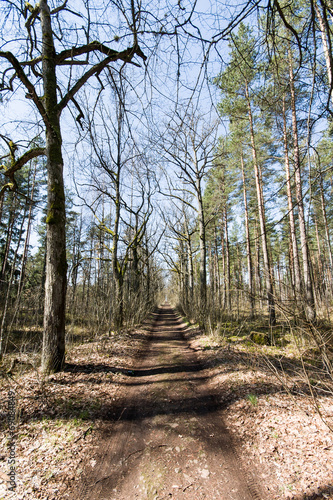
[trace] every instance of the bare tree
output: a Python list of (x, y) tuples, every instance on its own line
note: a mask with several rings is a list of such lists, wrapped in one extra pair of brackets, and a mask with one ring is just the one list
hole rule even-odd
[[(82, 200), (87, 200), (87, 204), (94, 214), (97, 226), (102, 233), (110, 236), (111, 247), (104, 242), (99, 244), (110, 256), (112, 264), (112, 276), (114, 284), (114, 296), (112, 300), (112, 322), (118, 330), (123, 324), (125, 310), (125, 287), (127, 271), (131, 272), (131, 286), (132, 298), (139, 294), (140, 276), (140, 260), (146, 262), (147, 258), (143, 256), (144, 238), (146, 234), (147, 224), (152, 213), (152, 199), (154, 188), (154, 172), (149, 166), (149, 159), (145, 156), (144, 146), (138, 146), (133, 135), (131, 121), (128, 116), (127, 103), (127, 86), (124, 74), (109, 71), (106, 81), (111, 92), (101, 99), (91, 116), (87, 110), (88, 144), (91, 148), (90, 161), (84, 169), (84, 190), (78, 193)], [(108, 218), (105, 213), (106, 207), (110, 207)]]
[[(68, 13), (81, 19), (82, 15), (67, 6), (67, 0), (61, 5), (51, 10), (47, 0), (42, 0), (33, 7), (28, 2), (22, 10), (20, 2), (12, 2), (6, 20), (10, 22), (10, 15), (16, 15), (21, 23), (22, 17), (26, 19), (25, 24), (27, 44), (27, 51), (18, 46), (16, 55), (13, 51), (0, 51), (2, 62), (2, 77), (1, 90), (6, 91), (14, 91), (19, 86), (24, 86), (27, 98), (32, 101), (42, 120), (45, 131), (46, 141), (45, 151), (36, 150), (28, 152), (10, 170), (13, 185), (13, 175), (26, 159), (44, 153), (47, 159), (48, 185), (47, 247), (42, 370), (46, 373), (62, 370), (65, 354), (65, 309), (67, 268), (65, 223), (66, 219), (63, 171), (62, 136), (60, 122), (61, 114), (71, 101), (79, 110), (78, 122), (83, 117), (75, 96), (91, 77), (100, 75), (104, 68), (119, 60), (122, 64), (134, 62), (135, 56), (142, 60), (146, 59), (138, 44), (137, 37), (138, 14), (132, 2), (132, 8), (129, 31), (132, 35), (132, 45), (124, 50), (116, 51), (98, 41), (90, 41), (88, 35), (91, 28), (89, 20), (86, 28), (87, 40), (83, 45), (76, 42), (82, 38), (79, 29), (69, 30), (67, 39), (61, 34), (61, 27), (64, 22), (61, 14)], [(65, 78), (65, 94), (58, 92), (60, 82), (56, 70), (60, 67), (64, 70), (68, 68)], [(74, 71), (83, 67), (83, 71)], [(57, 28), (60, 32), (56, 35)], [(59, 50), (60, 45), (64, 50)], [(61, 38), (61, 46), (58, 42)]]
[(176, 168), (175, 179), (169, 179), (170, 193), (172, 197), (184, 200), (184, 194), (189, 195), (190, 201), (185, 202), (197, 212), (200, 255), (200, 313), (202, 320), (206, 315), (207, 292), (206, 245), (206, 225), (203, 195), (205, 177), (212, 164), (215, 146), (217, 127), (217, 122), (206, 123), (205, 117), (196, 116), (195, 113), (186, 112), (182, 115), (177, 114), (173, 116), (168, 125), (168, 133), (161, 141), (162, 153), (166, 161)]

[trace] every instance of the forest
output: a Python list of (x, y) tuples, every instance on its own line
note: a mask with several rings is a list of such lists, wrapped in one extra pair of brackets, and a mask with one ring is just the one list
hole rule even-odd
[[(146, 322), (161, 304), (170, 303), (179, 316), (203, 337), (201, 349), (208, 355), (219, 344), (254, 357), (253, 367), (261, 355), (269, 369), (290, 395), (288, 355), (293, 356), (294, 370), (327, 432), (332, 432), (333, 364), (333, 205), (333, 50), (333, 3), (329, 0), (242, 0), (189, 0), (145, 2), (138, 0), (42, 0), (34, 5), (22, 0), (3, 0), (0, 7), (0, 105), (3, 113), (0, 140), (0, 375), (8, 386), (26, 370), (37, 374), (39, 387), (70, 368), (72, 347), (106, 339), (114, 345), (135, 346), (138, 339), (130, 334)], [(333, 498), (327, 487), (322, 495), (289, 498)], [(320, 401), (325, 396), (328, 408)]]

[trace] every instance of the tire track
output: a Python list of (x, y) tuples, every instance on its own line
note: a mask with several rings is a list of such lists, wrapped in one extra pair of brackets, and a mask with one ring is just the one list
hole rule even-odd
[[(228, 431), (223, 422), (223, 411), (209, 387), (208, 379), (209, 374), (201, 364), (196, 355), (189, 347), (184, 335), (186, 327), (171, 308), (165, 305), (159, 309), (156, 319), (152, 325), (148, 345), (136, 362), (120, 391), (122, 395), (117, 407), (105, 418), (100, 446), (94, 457), (87, 458), (84, 480), (75, 498), (89, 500), (121, 500), (148, 499), (161, 500), (165, 498), (188, 500), (260, 500), (259, 490), (250, 472), (243, 467)], [(96, 467), (90, 467), (89, 462), (93, 458), (96, 462)]]

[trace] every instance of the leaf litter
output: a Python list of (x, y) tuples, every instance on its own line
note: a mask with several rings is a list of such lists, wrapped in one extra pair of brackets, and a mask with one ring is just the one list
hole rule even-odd
[[(91, 468), (97, 464), (93, 456), (100, 438), (99, 429), (105, 415), (105, 401), (117, 401), (124, 390), (121, 382), (129, 376), (134, 359), (147, 343), (149, 333), (145, 327), (111, 337), (101, 336), (88, 343), (73, 347), (69, 350), (65, 371), (42, 380), (35, 369), (2, 377), (0, 392), (2, 404), (0, 410), (0, 500), (5, 498), (54, 500), (70, 498), (72, 484), (81, 482), (84, 460), (91, 455)], [(249, 354), (245, 346), (225, 345), (203, 336), (193, 328), (186, 333), (190, 347), (196, 351), (212, 387), (224, 409), (224, 417), (229, 431), (233, 434), (234, 446), (242, 462), (255, 471), (265, 491), (265, 500), (288, 498), (296, 500), (333, 499), (333, 436), (317, 412), (311, 397), (304, 389), (299, 374), (289, 372), (282, 384), (257, 354)], [(16, 495), (7, 491), (8, 449), (7, 397), (9, 389), (15, 390), (16, 402)], [(317, 404), (328, 421), (333, 424), (333, 395), (329, 393), (317, 395)], [(210, 474), (207, 468), (200, 471), (203, 480)], [(207, 342), (212, 348), (207, 349)]]

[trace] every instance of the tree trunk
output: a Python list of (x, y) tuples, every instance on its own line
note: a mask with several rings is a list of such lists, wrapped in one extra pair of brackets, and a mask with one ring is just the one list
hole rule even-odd
[(298, 303), (301, 299), (302, 291), (302, 282), (298, 251), (295, 223), (293, 204), (291, 187), (290, 172), (289, 156), (288, 152), (287, 129), (286, 117), (285, 100), (285, 96), (283, 96), (283, 111), (283, 126), (284, 148), (285, 161), (286, 183), (288, 204), (289, 220), (289, 224), (291, 243), (291, 257), (293, 269), (294, 283), (295, 287), (294, 294)]
[(23, 215), (18, 237), (17, 243), (13, 259), (11, 266), (11, 270), (9, 280), (7, 286), (6, 295), (3, 313), (1, 322), (0, 331), (0, 361), (3, 356), (6, 349), (8, 338), (8, 332), (5, 340), (6, 322), (8, 309), (9, 305), (11, 288), (13, 283), (14, 274), (18, 253), (20, 247), (26, 215), (26, 209)]
[(213, 242), (209, 241), (208, 246), (208, 250), (209, 280), (210, 288), (209, 299), (209, 305), (210, 315), (211, 317), (213, 313), (214, 315), (215, 305), (215, 296), (214, 292), (215, 278), (215, 273), (213, 256), (212, 247), (212, 243)]
[(318, 223), (317, 218), (315, 214), (313, 214), (314, 222), (315, 226), (315, 230), (317, 245), (317, 260), (313, 266), (315, 275), (317, 279), (313, 281), (313, 286), (317, 296), (320, 300), (321, 305), (323, 302), (323, 296), (325, 293), (325, 275), (324, 264), (325, 260), (322, 255), (321, 250), (321, 246), (318, 227)]
[(222, 264), (223, 283), (222, 304), (222, 309), (225, 310), (226, 306), (226, 268), (225, 247), (224, 228), (223, 219), (223, 215), (222, 213), (221, 224), (221, 244)]
[(275, 306), (273, 292), (273, 283), (268, 249), (265, 216), (265, 210), (262, 189), (261, 174), (259, 165), (257, 159), (257, 154), (255, 144), (253, 121), (252, 113), (247, 84), (245, 84), (245, 90), (248, 109), (248, 113), (250, 129), (252, 152), (255, 175), (257, 195), (258, 209), (261, 235), (264, 265), (267, 299), (268, 303), (269, 319), (270, 325), (274, 325), (276, 322)]
[(187, 229), (186, 245), (187, 247), (187, 261), (188, 265), (189, 289), (189, 298), (190, 310), (193, 311), (193, 291), (194, 279), (193, 264), (193, 260), (190, 235)]
[(121, 272), (121, 271), (117, 273), (117, 274), (115, 282), (115, 292), (116, 304), (114, 318), (114, 322), (116, 329), (118, 329), (122, 327), (123, 323), (124, 309), (123, 311), (123, 276)]
[(295, 181), (296, 191), (296, 198), (298, 209), (299, 226), (300, 230), (301, 248), (303, 263), (303, 269), (305, 289), (305, 314), (308, 321), (314, 322), (316, 318), (316, 314), (311, 274), (310, 269), (310, 261), (308, 249), (305, 218), (303, 202), (303, 198), (301, 172), (301, 168), (299, 155), (298, 136), (297, 123), (294, 78), (292, 64), (292, 56), (291, 49), (289, 49), (289, 63), (290, 91), (291, 101), (292, 123), (294, 154)]
[(90, 247), (88, 265), (86, 270), (85, 271), (87, 282), (87, 287), (86, 298), (85, 302), (83, 299), (83, 305), (88, 316), (91, 309), (90, 307), (91, 277), (92, 273), (93, 251), (93, 234), (91, 231), (90, 238)]
[(15, 223), (16, 217), (16, 209), (18, 204), (18, 200), (16, 194), (12, 199), (12, 203), (9, 209), (8, 225), (6, 239), (5, 249), (4, 256), (1, 269), (0, 278), (0, 290), (5, 289), (7, 264), (11, 245), (12, 241), (12, 235)]
[(260, 262), (261, 258), (260, 253), (260, 234), (258, 228), (258, 222), (256, 218), (255, 220), (255, 224), (254, 228), (255, 232), (255, 268), (256, 295), (260, 298), (259, 299), (260, 310), (262, 310), (263, 306), (263, 300), (262, 283), (260, 269)]
[(250, 237), (249, 222), (249, 218), (247, 198), (246, 184), (244, 168), (244, 163), (243, 154), (241, 154), (241, 163), (242, 175), (243, 189), (245, 220), (246, 238), (247, 256), (248, 278), (249, 287), (250, 309), (250, 317), (253, 318), (255, 313), (255, 304), (254, 293), (253, 278), (252, 259)]
[(181, 306), (186, 316), (187, 314), (187, 305), (188, 307), (187, 299), (187, 268), (185, 256), (184, 251), (184, 244), (183, 240), (179, 240), (179, 259), (180, 273), (181, 291), (180, 298)]
[(204, 215), (203, 202), (201, 194), (201, 187), (200, 182), (198, 177), (197, 179), (197, 191), (198, 211), (199, 233), (200, 262), (200, 312), (203, 318), (206, 312), (207, 290), (206, 263), (206, 239), (205, 222)]
[(114, 226), (113, 243), (112, 257), (113, 263), (113, 274), (115, 282), (115, 298), (114, 317), (114, 321), (116, 328), (120, 328), (122, 326), (123, 318), (123, 279), (122, 270), (118, 258), (118, 244), (119, 232), (120, 210), (120, 201), (119, 178), (119, 174), (116, 187), (116, 209)]
[(44, 374), (61, 371), (65, 358), (65, 313), (67, 272), (65, 225), (66, 220), (63, 172), (62, 144), (59, 114), (57, 108), (55, 53), (51, 23), (50, 11), (46, 0), (41, 0), (39, 4), (42, 30), (42, 55), (44, 98), (44, 104), (49, 124), (46, 128), (46, 149), (48, 180), (48, 211), (46, 220), (47, 228), (47, 249), (45, 295), (43, 344), (42, 357), (42, 370)]
[(221, 302), (221, 287), (220, 272), (218, 254), (218, 250), (217, 231), (216, 224), (214, 224), (214, 231), (215, 251), (215, 264), (216, 272), (215, 270), (216, 276), (216, 286), (218, 298), (218, 309), (220, 308)]
[(327, 217), (325, 201), (324, 196), (323, 181), (322, 174), (320, 171), (320, 190), (321, 204), (322, 214), (324, 222), (326, 239), (329, 258), (329, 263), (328, 270), (330, 282), (330, 287), (331, 291), (333, 286), (332, 281), (333, 259), (332, 254), (332, 249), (331, 245), (329, 229)]
[(1, 225), (3, 211), (4, 201), (5, 201), (6, 193), (4, 193), (4, 195), (0, 197), (0, 223)]
[(9, 305), (11, 288), (12, 288), (13, 281), (16, 264), (19, 249), (21, 245), (22, 235), (26, 217), (26, 210), (27, 206), (26, 204), (24, 211), (20, 228), (17, 242), (11, 267), (9, 280), (7, 285), (6, 298), (3, 312), (2, 317), (0, 331), (0, 359), (1, 359), (6, 350), (8, 341), (8, 331), (5, 340), (5, 338), (7, 314)]
[(224, 206), (223, 214), (225, 233), (225, 238), (226, 260), (226, 306), (228, 310), (229, 313), (231, 313), (231, 277), (230, 254), (229, 237), (228, 228), (228, 223), (226, 206)]
[(27, 225), (26, 234), (21, 262), (21, 267), (16, 300), (14, 313), (12, 317), (10, 325), (10, 329), (11, 329), (17, 316), (20, 307), (21, 295), (24, 283), (26, 265), (28, 253), (30, 237), (32, 219), (33, 201), (35, 185), (37, 166), (37, 162), (36, 160), (33, 174), (32, 185), (30, 197), (30, 201), (28, 215), (28, 221)]
[(76, 221), (74, 227), (73, 248), (72, 271), (72, 289), (71, 306), (71, 310), (72, 318), (74, 319), (76, 314), (77, 304), (76, 291), (77, 293), (78, 272), (80, 264), (80, 260), (81, 254), (80, 250), (81, 248), (82, 226), (83, 222), (82, 217), (82, 211), (81, 213), (79, 227), (76, 227)]
[(319, 27), (321, 35), (322, 41), (325, 60), (326, 64), (329, 87), (330, 98), (333, 104), (332, 83), (332, 68), (333, 64), (331, 51), (329, 47), (331, 34), (331, 31), (326, 18), (325, 21), (315, 0), (313, 3), (317, 16), (319, 23)]
[(114, 311), (114, 322), (117, 329), (121, 327), (123, 323), (123, 287), (124, 273), (121, 265), (119, 261), (118, 252), (119, 230), (121, 207), (120, 184), (121, 167), (122, 169), (121, 158), (122, 144), (121, 139), (122, 135), (123, 115), (123, 103), (119, 101), (117, 115), (117, 169), (115, 177), (115, 215), (113, 235), (113, 247), (112, 251), (113, 273), (115, 281), (115, 297), (116, 301)]
[[(294, 261), (292, 245), (290, 238), (289, 239), (288, 250), (288, 254), (289, 264), (288, 269), (290, 280), (290, 286), (292, 293), (292, 297), (294, 301), (296, 300), (296, 296), (295, 291), (296, 290), (295, 285), (295, 276)], [(290, 226), (288, 226), (288, 232), (290, 236)], [(289, 296), (290, 298), (290, 293)]]
[(151, 301), (151, 271), (150, 264), (149, 255), (148, 238), (146, 234), (145, 241), (146, 261), (146, 265), (147, 269), (146, 273), (147, 279), (146, 281), (147, 287), (146, 286), (147, 292), (147, 302), (149, 305), (150, 307)]

